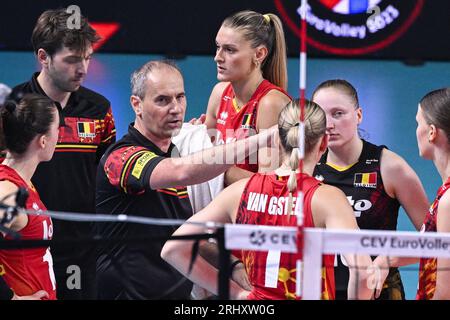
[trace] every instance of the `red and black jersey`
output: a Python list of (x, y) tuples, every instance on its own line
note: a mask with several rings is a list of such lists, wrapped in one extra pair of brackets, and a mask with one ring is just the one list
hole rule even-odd
[[(236, 223), (245, 224), (280, 226), (297, 226), (297, 217), (289, 214), (288, 207), (289, 190), (287, 186), (288, 176), (281, 177), (273, 174), (261, 174), (257, 173), (251, 177), (244, 189), (236, 218)], [(278, 255), (270, 255), (268, 251), (241, 250), (241, 256), (246, 268), (250, 282), (254, 286), (248, 299), (268, 299), (272, 300), (289, 299), (297, 299), (296, 292), (296, 266), (299, 254), (286, 253), (282, 252)], [(311, 205), (312, 196), (320, 184), (318, 180), (302, 173), (304, 191), (304, 201), (303, 205), (304, 217), (304, 227), (314, 227)], [(334, 277), (333, 262), (334, 256), (324, 255), (323, 260), (324, 269), (322, 273), (322, 299), (329, 300), (334, 298)], [(297, 191), (293, 194), (294, 202), (297, 197)], [(295, 201), (293, 211), (295, 213)], [(299, 173), (297, 179), (301, 178)]]
[[(149, 184), (151, 174), (160, 161), (178, 154), (176, 147), (172, 143), (167, 152), (163, 152), (159, 148), (146, 138), (131, 124), (127, 134), (119, 141), (108, 149), (100, 162), (97, 177), (97, 184), (96, 205), (97, 213), (117, 215), (121, 214), (164, 219), (187, 219), (193, 214), (187, 192), (187, 188), (183, 186), (153, 190)], [(129, 223), (102, 223), (99, 228), (100, 236), (107, 238), (124, 238), (125, 242), (112, 244), (104, 247), (97, 262), (97, 271), (99, 299), (188, 299), (192, 288), (192, 283), (186, 279), (159, 256), (166, 239), (170, 237), (176, 228)], [(150, 237), (161, 237), (161, 240), (144, 241), (140, 243), (127, 243), (126, 239), (130, 237)]]
[[(437, 258), (420, 258), (419, 275), (419, 285), (416, 297), (417, 300), (429, 300), (433, 298), (435, 291), (436, 287), (437, 267)], [(444, 194), (450, 187), (450, 178), (448, 178), (446, 182), (438, 189), (437, 195), (429, 210), (426, 215), (424, 222), (421, 229), (421, 232), (437, 232), (437, 216), (438, 212), (439, 202), (441, 198)]]
[[(0, 274), (16, 294), (20, 296), (24, 296), (31, 295), (40, 290), (47, 291), (51, 300), (56, 300), (56, 288), (55, 277), (53, 271), (53, 265), (52, 256), (48, 247), (40, 247), (40, 248), (5, 250), (0, 250)], [(46, 215), (41, 215), (28, 215), (28, 222), (26, 226), (18, 232), (21, 236), (21, 240), (51, 240), (53, 233), (53, 227), (51, 218)], [(14, 169), (0, 164), (0, 181), (8, 181), (19, 187), (27, 189), (29, 195), (25, 205), (26, 209), (33, 210), (38, 213), (47, 210), (39, 198), (38, 193), (23, 180)], [(10, 240), (10, 236), (3, 236), (0, 232), (0, 240)]]
[[(353, 209), (358, 225), (360, 229), (385, 230), (396, 230), (397, 224), (398, 213), (400, 205), (397, 199), (390, 197), (385, 190), (381, 174), (380, 164), (382, 152), (385, 146), (377, 146), (368, 142), (363, 139), (363, 148), (357, 163), (341, 171), (327, 163), (327, 159), (328, 151), (324, 154), (315, 168), (314, 174), (316, 178), (330, 185), (335, 186), (344, 192), (349, 202)], [(349, 273), (348, 268), (344, 263), (341, 256), (337, 254), (337, 268), (335, 269), (336, 289), (342, 291), (347, 291)], [(392, 268), (390, 276), (394, 277), (394, 273), (398, 273), (397, 269)]]
[[(49, 210), (85, 213), (95, 213), (95, 183), (97, 166), (100, 158), (108, 147), (115, 142), (115, 127), (110, 102), (103, 96), (85, 87), (81, 87), (71, 94), (67, 104), (62, 110), (66, 126), (60, 128), (58, 141), (52, 161), (41, 163), (38, 167), (32, 181), (39, 193), (43, 202)], [(65, 238), (74, 239), (89, 236), (91, 231), (90, 223), (79, 223), (70, 221), (54, 220), (55, 240)], [(18, 101), (27, 93), (35, 93), (46, 95), (36, 79), (39, 73), (35, 73), (29, 82), (16, 86), (9, 97)], [(87, 250), (67, 250), (54, 247), (53, 252), (56, 261), (61, 257), (79, 255)]]
[[(217, 133), (216, 144), (223, 144), (246, 138), (257, 133), (256, 129), (258, 108), (260, 100), (271, 90), (277, 90), (289, 96), (284, 90), (266, 80), (263, 80), (247, 103), (239, 109), (235, 104), (235, 94), (230, 83), (224, 90), (216, 117), (217, 117), (216, 125)], [(253, 172), (258, 172), (257, 153), (252, 156), (245, 159), (245, 163), (237, 164), (237, 167)]]

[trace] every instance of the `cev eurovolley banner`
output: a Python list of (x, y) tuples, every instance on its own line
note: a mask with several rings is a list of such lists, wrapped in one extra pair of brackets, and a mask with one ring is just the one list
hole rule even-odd
[[(394, 256), (421, 257), (450, 257), (450, 233), (395, 231), (363, 230), (328, 230), (316, 228), (304, 228), (305, 237), (321, 238), (321, 250), (323, 254), (347, 253)], [(226, 224), (225, 229), (225, 245), (228, 250), (241, 249), (263, 251), (275, 250), (293, 253), (297, 251), (296, 244), (297, 227), (282, 227)]]

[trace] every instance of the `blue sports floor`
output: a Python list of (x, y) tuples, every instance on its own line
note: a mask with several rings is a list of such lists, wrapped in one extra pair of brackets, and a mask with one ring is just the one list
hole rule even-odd
[[(421, 159), (418, 154), (415, 133), (416, 126), (415, 117), (418, 102), (423, 95), (433, 89), (450, 86), (450, 62), (429, 62), (421, 66), (406, 66), (400, 62), (388, 61), (312, 59), (308, 62), (307, 96), (309, 97), (314, 87), (324, 80), (334, 78), (343, 78), (351, 82), (358, 90), (364, 118), (361, 128), (365, 131), (366, 138), (373, 143), (386, 145), (392, 150), (402, 156), (415, 169), (423, 183), (430, 201), (432, 201), (441, 181), (431, 162)], [(113, 112), (115, 117), (118, 137), (122, 136), (127, 130), (128, 123), (135, 118), (129, 103), (130, 88), (129, 81), (130, 73), (150, 59), (161, 58), (154, 55), (136, 55), (100, 54), (95, 55), (91, 63), (89, 73), (84, 85), (104, 95), (112, 102)], [(210, 92), (216, 81), (215, 64), (211, 56), (190, 56), (178, 62), (184, 74), (188, 105), (186, 119), (190, 119), (205, 111)], [(39, 70), (32, 52), (0, 52), (0, 82), (13, 86), (29, 79), (33, 71)], [(408, 300), (414, 298), (417, 284), (417, 266), (402, 268), (402, 275)], [(293, 96), (298, 96), (298, 83), (299, 65), (297, 59), (289, 59), (289, 93)], [(401, 210), (398, 230), (412, 230), (412, 226), (405, 213)]]

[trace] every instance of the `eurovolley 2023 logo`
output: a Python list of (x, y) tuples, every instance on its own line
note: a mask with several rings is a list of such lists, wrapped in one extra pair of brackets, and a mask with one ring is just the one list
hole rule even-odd
[[(352, 56), (372, 53), (388, 46), (400, 38), (411, 26), (420, 14), (424, 5), (424, 0), (309, 0), (306, 10), (306, 17), (308, 28), (308, 45), (331, 54)], [(300, 38), (300, 1), (286, 0), (273, 0), (283, 22)]]

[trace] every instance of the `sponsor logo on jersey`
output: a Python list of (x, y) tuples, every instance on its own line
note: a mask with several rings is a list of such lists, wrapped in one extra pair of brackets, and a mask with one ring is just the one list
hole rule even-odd
[(86, 122), (88, 121), (84, 122), (77, 122), (78, 136), (81, 138), (94, 138), (96, 137), (95, 128), (95, 122), (93, 121)]
[(376, 188), (377, 186), (377, 172), (373, 172), (371, 173), (356, 173), (354, 176), (354, 186), (357, 187), (372, 188)]
[(367, 165), (371, 165), (373, 163), (377, 163), (380, 161), (377, 159), (366, 159), (366, 163)]
[(149, 151), (143, 154), (137, 159), (132, 171), (132, 177), (133, 175), (136, 179), (140, 179), (142, 172), (145, 166), (149, 161), (158, 156), (154, 153)]
[(225, 125), (226, 121), (228, 117), (228, 113), (225, 111), (224, 111), (220, 113), (220, 117), (221, 118), (217, 119), (217, 123), (224, 125)]
[(360, 217), (363, 212), (368, 210), (372, 207), (372, 203), (368, 200), (364, 199), (356, 200), (353, 199), (353, 196), (347, 196), (347, 199), (349, 203), (352, 207), (355, 215), (355, 217)]
[[(316, 49), (339, 55), (363, 55), (380, 50), (390, 45), (398, 39), (410, 28), (422, 11), (425, 0), (410, 1), (380, 0), (319, 0), (317, 1), (309, 1), (306, 10), (306, 19), (308, 27), (308, 44)], [(301, 38), (301, 31), (298, 23), (302, 10), (299, 6), (299, 1), (274, 0), (275, 5), (285, 23), (297, 36)]]
[(35, 212), (38, 216), (39, 215), (43, 212), (42, 210), (36, 202), (33, 202), (32, 206), (33, 210), (37, 211)]

